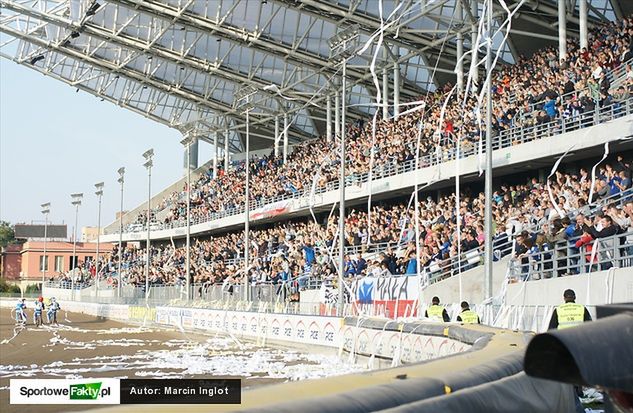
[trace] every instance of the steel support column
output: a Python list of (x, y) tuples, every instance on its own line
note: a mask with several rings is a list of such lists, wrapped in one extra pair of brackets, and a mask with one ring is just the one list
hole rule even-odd
[(229, 167), (230, 158), (229, 149), (229, 130), (225, 130), (224, 143), (224, 174), (228, 173)]
[(565, 59), (567, 54), (566, 45), (567, 38), (566, 31), (566, 1), (558, 1), (558, 33), (559, 55), (559, 61)]
[(587, 0), (579, 0), (579, 18), (580, 40), (580, 48), (588, 48), (588, 13)]
[(396, 61), (394, 62), (393, 69), (393, 110), (395, 119), (398, 119), (400, 111), (399, 109), (400, 101), (400, 69), (399, 64), (397, 61), (398, 56), (396, 54)]
[(331, 142), (332, 138), (332, 111), (331, 96), (327, 94), (326, 101), (326, 138), (327, 142)]
[(281, 136), (280, 137), (279, 124), (279, 116), (275, 116), (274, 125), (274, 132), (275, 136), (274, 143), (274, 155), (276, 159), (279, 155), (279, 143)]
[(284, 113), (284, 120), (283, 141), (283, 159), (284, 165), (287, 161), (288, 151), (288, 117), (287, 113)]
[(340, 91), (337, 90), (335, 94), (335, 135), (336, 137), (340, 137), (340, 131), (341, 127), (340, 122)]
[(214, 180), (217, 176), (218, 162), (219, 153), (218, 142), (218, 132), (214, 131), (213, 136), (214, 148), (213, 169), (213, 178)]
[(383, 45), (383, 53), (384, 65), (382, 69), (382, 99), (383, 119), (387, 119), (389, 116), (389, 109), (388, 105), (389, 99), (388, 100), (389, 86), (389, 81), (387, 65), (388, 51), (387, 53), (386, 45)]
[[(471, 27), (471, 50), (472, 52), (471, 57), (472, 61), (477, 62), (478, 60), (478, 50), (476, 46), (478, 41), (478, 27), (477, 23), (479, 19), (478, 4), (478, 0), (471, 0), (471, 12), (474, 21)], [(472, 74), (472, 78), (475, 83), (478, 83), (478, 70), (476, 67)]]
[[(456, 36), (456, 82), (458, 93), (461, 97), (463, 93), (463, 80), (464, 76), (463, 69), (463, 36), (462, 32), (458, 30)], [(461, 1), (457, 0), (456, 9), (457, 19), (459, 22), (463, 21), (463, 7)]]
[(184, 156), (184, 175), (186, 175), (190, 170), (194, 170), (198, 168), (198, 140), (197, 138), (192, 141), (189, 148), (185, 148), (183, 158)]

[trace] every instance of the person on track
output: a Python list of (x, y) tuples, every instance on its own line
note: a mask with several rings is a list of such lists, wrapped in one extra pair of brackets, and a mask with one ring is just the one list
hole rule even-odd
[(45, 307), (43, 300), (43, 297), (40, 296), (35, 302), (34, 307), (34, 311), (33, 316), (34, 324), (38, 327), (43, 324), (43, 320), (42, 318)]
[(462, 300), (461, 306), (462, 310), (457, 317), (457, 321), (466, 324), (479, 324), (480, 322), (479, 316), (474, 311), (470, 310), (468, 302)]
[(432, 319), (433, 321), (444, 322), (450, 322), (450, 317), (447, 312), (444, 306), (441, 306), (439, 297), (435, 296), (432, 299), (432, 304), (425, 312), (425, 317)]
[(26, 307), (25, 298), (21, 298), (17, 303), (15, 308), (15, 312), (16, 324), (22, 324), (26, 325), (27, 320), (26, 311), (25, 313)]
[(587, 321), (591, 321), (592, 319), (590, 313), (584, 305), (575, 303), (576, 296), (575, 291), (571, 289), (566, 289), (563, 294), (564, 304), (558, 306), (553, 312), (548, 329), (563, 329), (573, 327)]
[(55, 297), (51, 297), (49, 301), (49, 304), (47, 312), (47, 321), (49, 324), (53, 324), (58, 325), (57, 318), (57, 313), (61, 308), (59, 304), (56, 300)]

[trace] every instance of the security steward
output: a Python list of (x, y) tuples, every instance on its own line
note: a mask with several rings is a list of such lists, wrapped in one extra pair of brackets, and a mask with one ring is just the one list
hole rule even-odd
[(479, 324), (480, 320), (478, 316), (474, 311), (470, 310), (468, 302), (462, 300), (461, 307), (462, 311), (457, 317), (457, 321), (466, 324)]
[(590, 314), (584, 305), (575, 303), (576, 296), (574, 290), (570, 289), (566, 289), (563, 295), (565, 303), (557, 307), (553, 312), (549, 325), (549, 329), (563, 329), (573, 327), (587, 321), (591, 321), (592, 319)]
[(441, 307), (439, 297), (435, 296), (432, 299), (432, 305), (428, 307), (425, 313), (425, 317), (433, 320), (434, 321), (438, 321), (450, 322), (450, 318), (444, 306)]

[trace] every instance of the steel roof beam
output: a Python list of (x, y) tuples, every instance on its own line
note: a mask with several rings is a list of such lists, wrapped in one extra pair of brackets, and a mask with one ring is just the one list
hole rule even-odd
[[(126, 35), (121, 34), (117, 35), (98, 25), (88, 22), (81, 25), (61, 16), (33, 9), (11, 1), (0, 1), (1, 6), (19, 13), (33, 17), (68, 29), (86, 34), (107, 42), (132, 49), (140, 53), (145, 53), (184, 66), (207, 73), (211, 73), (215, 76), (237, 84), (253, 84), (261, 92), (273, 96), (277, 95), (262, 89), (272, 83), (256, 77), (247, 76), (235, 71), (234, 68), (203, 62), (188, 55), (183, 56), (171, 50), (158, 45), (154, 42), (150, 47), (144, 45), (142, 41), (136, 38), (132, 39)], [(303, 103), (308, 102), (309, 98), (295, 93), (292, 91), (288, 91), (283, 94)]]
[[(28, 8), (10, 1), (0, 1), (1, 5), (16, 12), (36, 18), (65, 28), (92, 36), (98, 40), (114, 44), (164, 59), (168, 61), (200, 71), (206, 75), (211, 69), (213, 75), (239, 85), (251, 83), (258, 87), (258, 91), (269, 94), (262, 89), (271, 83), (256, 77), (249, 77), (235, 72), (233, 68), (224, 67), (202, 62), (188, 56), (181, 56), (174, 52), (154, 44), (150, 47), (144, 46), (141, 40), (133, 40), (121, 34), (114, 35), (106, 29), (91, 23), (87, 22), (82, 25), (73, 22), (60, 16)], [(310, 97), (294, 93), (290, 91), (284, 91), (284, 95), (307, 104)], [(354, 118), (365, 118), (363, 114), (357, 111), (352, 111)], [(274, 93), (269, 93), (272, 97), (279, 96)], [(270, 125), (266, 129), (271, 130)], [(292, 127), (293, 133), (296, 127)]]
[[(27, 65), (25, 61), (21, 61), (15, 57), (9, 56), (3, 53), (0, 53), (1, 56), (18, 64), (27, 67), (40, 73), (67, 84), (68, 85), (95, 96), (125, 109), (129, 110), (142, 116), (171, 128), (173, 128), (183, 132), (186, 129), (180, 125), (177, 125), (165, 118), (155, 115), (150, 112), (142, 110), (134, 106), (124, 102), (124, 100), (116, 98), (80, 83), (75, 83), (68, 79), (61, 76), (54, 72), (35, 65)], [(200, 138), (212, 144), (213, 140), (201, 135)], [(25, 39), (24, 41), (28, 43)]]
[[(229, 30), (209, 20), (197, 15), (188, 16), (192, 14), (183, 9), (177, 12), (175, 12), (163, 5), (147, 1), (141, 2), (137, 2), (133, 0), (114, 0), (114, 1), (127, 7), (131, 7), (144, 13), (172, 22), (177, 21), (181, 24), (202, 32), (211, 33), (217, 36), (243, 45), (245, 41), (241, 36), (240, 32), (236, 29)], [(306, 53), (298, 51), (293, 51), (288, 45), (288, 54), (271, 53), (271, 49), (266, 46), (268, 41), (262, 42), (258, 41), (259, 46), (255, 49), (262, 53), (276, 57), (282, 57), (298, 67), (306, 67), (305, 57)], [(305, 103), (312, 99), (299, 93), (294, 92), (289, 88), (284, 88), (280, 90), (284, 96), (295, 98)], [(319, 64), (310, 66), (317, 74), (324, 72), (335, 72), (330, 67), (326, 59)], [(358, 119), (364, 119), (367, 115), (355, 110), (350, 110), (348, 114), (351, 118)], [(257, 86), (263, 87), (272, 84), (263, 80)], [(252, 77), (248, 76), (239, 82), (251, 82)], [(270, 117), (264, 121), (271, 122), (275, 117)], [(233, 72), (235, 68), (226, 68), (226, 71)], [(142, 4), (147, 7), (136, 6), (136, 3)], [(216, 75), (220, 72), (216, 70), (212, 73)], [(252, 46), (252, 42), (248, 41), (248, 46)], [(273, 44), (277, 44), (274, 40), (270, 40)], [(319, 102), (312, 101), (314, 105)], [(358, 71), (358, 73), (364, 73), (364, 71)], [(290, 109), (292, 113), (296, 109)], [(293, 56), (299, 53), (299, 56)], [(229, 31), (232, 35), (228, 35)]]
[[(367, 14), (351, 13), (349, 9), (337, 4), (315, 0), (302, 0), (300, 3), (293, 0), (273, 0), (286, 6), (329, 21), (334, 23), (339, 24), (343, 21), (359, 24), (363, 30), (371, 34), (379, 30), (381, 26), (380, 20)], [(385, 32), (386, 38), (390, 43), (403, 47), (410, 48), (417, 46), (423, 46), (427, 44), (425, 39), (414, 33), (407, 33), (407, 27), (403, 28), (402, 25), (396, 25), (388, 28)], [(433, 3), (431, 7), (418, 17), (421, 17), (440, 7), (449, 2), (449, 0), (441, 0)], [(395, 38), (395, 32), (399, 32), (397, 38)]]
[[(214, 99), (208, 96), (201, 96), (192, 91), (188, 91), (183, 88), (175, 88), (149, 76), (127, 67), (119, 67), (113, 63), (104, 59), (88, 55), (73, 48), (56, 44), (38, 37), (15, 30), (4, 25), (0, 25), (0, 31), (9, 35), (29, 42), (40, 47), (60, 53), (85, 62), (104, 71), (112, 73), (117, 73), (140, 83), (149, 85), (156, 89), (164, 91), (178, 97), (185, 99), (212, 110), (221, 112), (223, 114), (242, 120), (239, 115), (228, 115), (234, 111), (232, 106)], [(290, 128), (295, 135), (305, 139), (313, 138), (314, 137), (295, 127)], [(264, 124), (265, 122), (259, 121), (252, 124)]]
[[(216, 22), (205, 17), (191, 12), (185, 9), (175, 8), (153, 0), (111, 0), (130, 8), (196, 29), (230, 41), (247, 46), (264, 54), (279, 57), (299, 67), (308, 67), (316, 72), (331, 75), (336, 73), (336, 69), (330, 64), (329, 59), (304, 50), (296, 49), (291, 45), (283, 43), (276, 39), (266, 37), (260, 34), (254, 34), (229, 25), (225, 22)], [(356, 81), (361, 80), (366, 83), (365, 71), (348, 70), (348, 76)], [(415, 96), (414, 91), (402, 90), (401, 93)]]

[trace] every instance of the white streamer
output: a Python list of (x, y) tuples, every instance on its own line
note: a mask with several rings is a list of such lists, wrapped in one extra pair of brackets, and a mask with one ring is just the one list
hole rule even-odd
[(560, 218), (562, 218), (566, 215), (562, 209), (560, 209), (558, 205), (553, 196), (549, 180), (556, 172), (563, 158), (568, 154), (571, 149), (575, 147), (575, 144), (566, 150), (564, 154), (558, 158), (546, 180), (546, 185), (551, 203), (552, 203), (553, 207), (558, 213)]
[(592, 203), (595, 187), (595, 177), (596, 179), (595, 173), (597, 166), (601, 163), (608, 157), (609, 153), (609, 142), (604, 143), (604, 151), (603, 156), (600, 161), (595, 164), (592, 168), (591, 173), (591, 185), (589, 197), (588, 201), (588, 205)]

